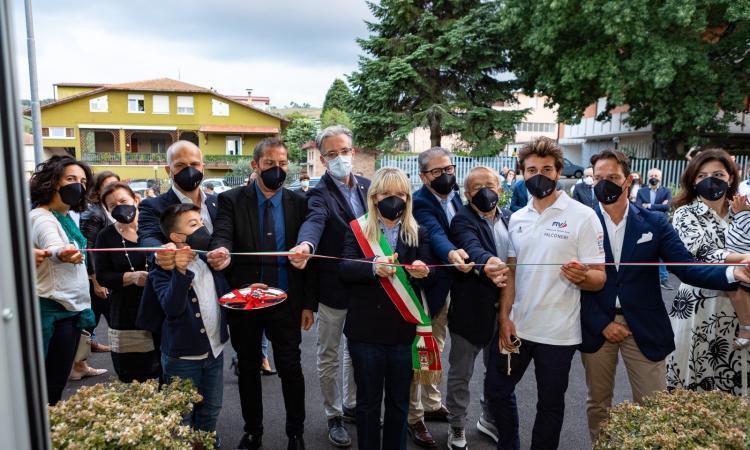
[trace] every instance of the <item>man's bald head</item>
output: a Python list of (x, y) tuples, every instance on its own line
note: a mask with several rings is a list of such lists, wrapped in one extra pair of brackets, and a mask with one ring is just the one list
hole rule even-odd
[(189, 166), (193, 167), (201, 172), (204, 172), (202, 153), (199, 147), (193, 143), (188, 141), (181, 140), (175, 142), (168, 148), (166, 153), (167, 165), (165, 168), (168, 175), (172, 177), (184, 169)]
[(472, 183), (474, 183), (480, 179), (483, 181), (487, 179), (493, 179), (496, 184), (496, 186), (501, 187), (500, 177), (498, 173), (493, 169), (489, 167), (485, 166), (476, 166), (470, 170), (465, 178), (464, 183), (464, 188), (466, 192), (471, 190)]
[(176, 154), (189, 153), (193, 153), (198, 154), (202, 162), (202, 154), (200, 148), (192, 142), (184, 140), (178, 140), (168, 147), (166, 153), (167, 165), (171, 166)]

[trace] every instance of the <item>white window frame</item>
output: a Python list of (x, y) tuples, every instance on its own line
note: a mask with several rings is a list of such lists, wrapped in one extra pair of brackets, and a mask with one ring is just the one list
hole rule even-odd
[[(170, 114), (170, 101), (168, 95), (152, 95), (152, 114)], [(166, 110), (161, 111), (157, 111), (157, 107), (163, 100), (161, 99), (166, 99)]]
[(229, 116), (229, 104), (216, 99), (212, 99), (212, 116)]
[[(193, 115), (195, 111), (194, 102), (194, 96), (177, 96), (177, 115)], [(186, 110), (189, 108), (186, 106), (181, 106), (181, 102), (187, 101), (188, 98), (190, 105), (189, 112), (185, 111), (180, 110)]]
[(597, 100), (595, 117), (599, 116), (599, 114), (600, 114), (606, 110), (607, 104), (607, 99), (606, 97), (602, 97)]
[[(73, 127), (46, 127), (48, 131), (48, 136), (42, 136), (46, 139), (66, 139), (70, 140), (75, 139), (75, 136), (67, 136), (67, 130), (69, 129), (73, 130)], [(57, 133), (53, 132), (57, 130)], [(60, 135), (60, 130), (62, 132)]]
[[(94, 98), (90, 99), (89, 103), (90, 107), (90, 112), (101, 113), (108, 113), (108, 97), (109, 96), (105, 95)], [(100, 107), (103, 105), (103, 108)]]
[[(145, 114), (145, 96), (142, 94), (128, 94), (128, 113)], [(132, 101), (135, 101), (135, 105), (136, 109), (134, 110), (130, 107), (133, 105)], [(139, 109), (139, 105), (141, 109)]]
[(225, 141), (225, 149), (226, 155), (231, 155), (233, 154), (229, 152), (228, 145), (230, 141), (237, 141), (239, 142), (238, 151), (235, 155), (242, 155), (243, 145), (243, 143), (242, 136), (234, 135), (230, 136), (226, 136)]

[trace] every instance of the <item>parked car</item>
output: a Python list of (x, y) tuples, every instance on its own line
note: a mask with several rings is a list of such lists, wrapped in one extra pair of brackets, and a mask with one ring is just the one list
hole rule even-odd
[(574, 164), (566, 158), (564, 158), (564, 166), (562, 171), (562, 175), (569, 178), (571, 177), (580, 178), (583, 176), (584, 167)]
[[(147, 189), (155, 189), (156, 184), (153, 180), (149, 180), (135, 179), (137, 180), (132, 180), (128, 183), (129, 187), (133, 190), (133, 192), (139, 195), (143, 198), (144, 194)], [(155, 193), (158, 195), (158, 191)]]
[(206, 185), (210, 183), (213, 185), (214, 193), (218, 194), (231, 189), (222, 178), (208, 178), (203, 180), (200, 187), (204, 190), (206, 189)]
[[(292, 190), (296, 190), (301, 188), (301, 185), (299, 180), (298, 180), (288, 185), (288, 189)], [(315, 177), (310, 179), (309, 188), (313, 188), (320, 180), (320, 177)]]

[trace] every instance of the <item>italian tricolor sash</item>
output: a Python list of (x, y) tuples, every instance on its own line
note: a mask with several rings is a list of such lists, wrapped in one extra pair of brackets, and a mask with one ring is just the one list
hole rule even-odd
[[(387, 278), (378, 277), (382, 287), (405, 321), (417, 325), (417, 332), (412, 347), (412, 362), (415, 380), (421, 384), (436, 384), (440, 382), (442, 372), (439, 347), (433, 336), (431, 322), (426, 306), (413, 289), (410, 283), (406, 272), (402, 266), (396, 266), (395, 274)], [(367, 214), (366, 214), (350, 222), (351, 227), (359, 245), (366, 258), (373, 258), (379, 256), (392, 256), (394, 252), (381, 231), (378, 241), (371, 241), (367, 239), (363, 230), (367, 221)]]

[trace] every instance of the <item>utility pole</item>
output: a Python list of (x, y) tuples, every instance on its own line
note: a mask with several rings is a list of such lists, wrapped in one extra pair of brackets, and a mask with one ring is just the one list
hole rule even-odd
[(35, 165), (40, 164), (43, 160), (41, 116), (40, 104), (38, 94), (38, 85), (36, 65), (36, 57), (31, 0), (24, 0), (25, 6), (27, 37), (28, 60), (31, 98), (32, 129), (34, 149)]

